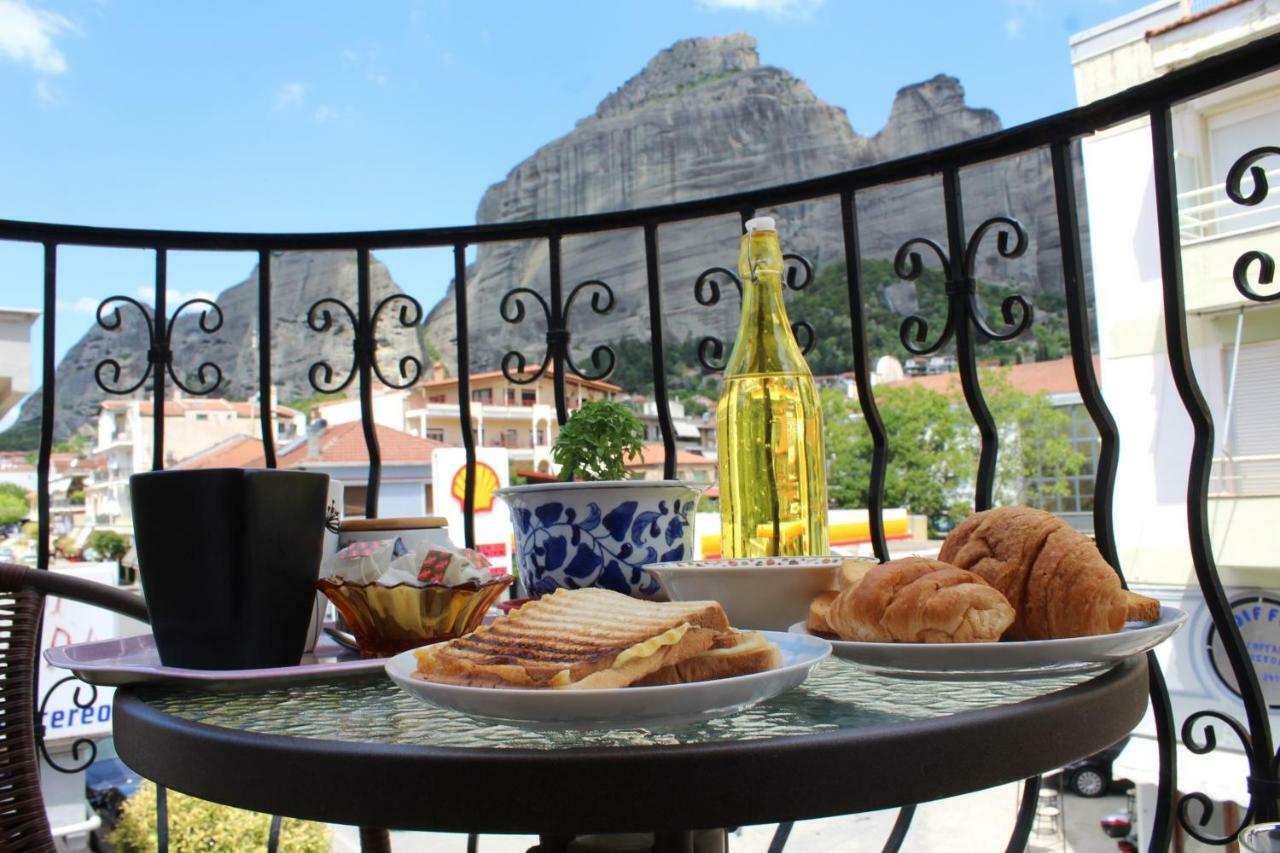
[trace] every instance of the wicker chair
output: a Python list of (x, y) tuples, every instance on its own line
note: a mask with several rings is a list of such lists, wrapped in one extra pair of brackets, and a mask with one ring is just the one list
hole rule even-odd
[[(35, 716), (35, 689), (40, 617), (46, 595), (54, 595), (94, 605), (145, 622), (150, 622), (146, 606), (141, 598), (117, 588), (58, 573), (36, 570), (24, 566), (0, 563), (0, 851), (55, 851), (41, 792)], [(363, 852), (390, 853), (389, 835), (386, 830), (362, 827), (359, 833)], [(268, 850), (275, 851), (279, 842), (280, 820), (273, 817)], [(167, 850), (167, 825), (157, 814), (161, 853)], [(164, 788), (160, 788), (159, 812), (164, 812)]]
[(52, 594), (81, 601), (148, 622), (147, 608), (141, 598), (117, 589), (70, 576), (34, 570), (23, 566), (0, 563), (0, 849), (16, 851), (51, 851), (55, 850), (41, 792), (35, 713), (36, 667), (40, 641), (38, 632), (45, 595)]

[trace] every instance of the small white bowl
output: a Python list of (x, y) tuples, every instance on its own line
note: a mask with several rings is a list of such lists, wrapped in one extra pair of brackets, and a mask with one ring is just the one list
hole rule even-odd
[(797, 621), (806, 620), (811, 601), (819, 592), (836, 587), (836, 571), (846, 558), (837, 556), (811, 557), (772, 557), (683, 561), (652, 564), (646, 567), (658, 580), (672, 601), (714, 600), (723, 605), (733, 627), (770, 630), (784, 630)]

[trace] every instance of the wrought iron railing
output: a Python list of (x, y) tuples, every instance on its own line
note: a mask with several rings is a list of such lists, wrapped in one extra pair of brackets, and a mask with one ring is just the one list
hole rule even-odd
[[(1112, 509), (1121, 436), (1099, 388), (1090, 351), (1089, 309), (1072, 147), (1079, 138), (1130, 119), (1147, 117), (1151, 125), (1167, 352), (1177, 390), (1195, 429), (1187, 489), (1187, 526), (1197, 578), (1241, 691), (1244, 723), (1215, 710), (1199, 711), (1183, 721), (1183, 742), (1196, 753), (1216, 748), (1215, 720), (1235, 732), (1249, 761), (1249, 804), (1244, 823), (1277, 820), (1280, 785), (1267, 705), (1220, 583), (1210, 543), (1207, 508), (1215, 426), (1190, 361), (1180, 256), (1183, 225), (1177, 207), (1170, 112), (1175, 104), (1280, 67), (1280, 36), (1271, 36), (1080, 108), (948, 147), (820, 178), (708, 199), (589, 216), (435, 229), (295, 234), (216, 233), (104, 228), (0, 220), (0, 239), (43, 245), (43, 390), (38, 464), (39, 566), (48, 568), (50, 528), (50, 458), (53, 446), (59, 248), (66, 246), (124, 247), (154, 252), (154, 310), (127, 296), (110, 297), (99, 307), (98, 322), (106, 330), (120, 327), (123, 308), (141, 312), (148, 329), (147, 365), (141, 378), (125, 378), (119, 359), (108, 357), (97, 366), (96, 380), (110, 394), (141, 390), (147, 381), (154, 408), (153, 467), (164, 466), (166, 386), (170, 380), (189, 394), (205, 394), (220, 386), (221, 368), (208, 362), (183, 378), (173, 370), (173, 319), (187, 308), (201, 308), (199, 329), (215, 333), (223, 320), (216, 304), (190, 300), (170, 314), (167, 301), (166, 254), (176, 250), (256, 252), (258, 259), (259, 410), (266, 464), (276, 466), (276, 442), (271, 420), (272, 257), (281, 251), (330, 250), (354, 252), (357, 260), (356, 306), (325, 296), (300, 319), (320, 333), (344, 315), (353, 328), (351, 365), (336, 367), (323, 360), (310, 365), (309, 379), (318, 391), (358, 386), (370, 463), (366, 510), (377, 513), (381, 464), (371, 400), (375, 380), (396, 389), (416, 383), (423, 367), (415, 356), (403, 356), (391, 377), (378, 366), (376, 329), (380, 320), (415, 326), (423, 314), (415, 299), (398, 294), (374, 304), (370, 290), (370, 253), (379, 249), (443, 247), (453, 249), (460, 432), (467, 456), (465, 507), (474, 507), (475, 446), (470, 427), (468, 247), (500, 241), (546, 241), (549, 251), (549, 294), (516, 287), (500, 301), (507, 322), (544, 324), (546, 348), (541, 357), (508, 351), (501, 366), (511, 381), (530, 381), (550, 369), (558, 420), (567, 419), (565, 376), (606, 377), (616, 362), (609, 345), (595, 346), (585, 363), (571, 354), (571, 329), (608, 315), (617, 301), (611, 285), (591, 279), (564, 291), (560, 246), (565, 237), (627, 228), (642, 232), (654, 395), (668, 478), (675, 474), (676, 439), (668, 391), (659, 239), (664, 226), (704, 217), (737, 213), (744, 220), (760, 209), (828, 197), (837, 198), (841, 214), (854, 380), (873, 445), (870, 487), (866, 496), (874, 553), (888, 559), (882, 513), (889, 441), (871, 386), (857, 203), (858, 193), (912, 179), (941, 174), (945, 220), (942, 240), (905, 234), (893, 266), (906, 281), (919, 276), (927, 258), (936, 259), (946, 275), (947, 314), (941, 330), (932, 331), (923, 317), (909, 316), (900, 327), (901, 343), (913, 353), (932, 353), (953, 340), (966, 403), (982, 436), (976, 475), (975, 509), (991, 505), (999, 439), (978, 378), (977, 351), (982, 342), (1014, 338), (1032, 326), (1031, 301), (1015, 293), (998, 306), (1003, 325), (993, 327), (979, 301), (973, 263), (993, 235), (998, 256), (1015, 259), (1026, 249), (1026, 235), (1013, 210), (968, 227), (962, 210), (962, 169), (1002, 158), (1048, 149), (1052, 168), (1072, 362), (1081, 397), (1101, 436), (1093, 513), (1096, 541), (1105, 558), (1120, 571)], [(1194, 837), (1224, 844), (1238, 834), (1238, 826), (1213, 839), (1202, 833), (1212, 801), (1196, 792), (1175, 801), (1175, 730), (1169, 694), (1154, 654), (1149, 656), (1150, 690), (1161, 760), (1152, 851), (1169, 848), (1175, 819)], [(1268, 197), (1267, 175), (1257, 162), (1280, 154), (1276, 146), (1243, 152), (1227, 179), (1226, 194), (1236, 205), (1257, 206)], [(1250, 301), (1276, 301), (1274, 256), (1258, 248), (1241, 255), (1233, 273), (1237, 289)], [(1040, 780), (1027, 780), (1010, 850), (1025, 848)], [(712, 305), (734, 275), (715, 268), (693, 282), (697, 302)], [(715, 368), (723, 356), (723, 342), (708, 336), (698, 349), (705, 366)], [(900, 847), (915, 811), (903, 807), (885, 849)], [(466, 546), (476, 544), (469, 511), (464, 533)]]

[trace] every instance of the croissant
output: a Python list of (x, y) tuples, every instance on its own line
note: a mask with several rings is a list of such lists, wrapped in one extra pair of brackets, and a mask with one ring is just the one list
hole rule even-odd
[(878, 642), (988, 642), (998, 640), (1014, 619), (1014, 610), (1001, 594), (975, 575), (938, 561), (917, 557), (907, 557), (885, 563), (870, 570), (857, 586), (842, 590), (830, 604), (826, 614), (827, 625), (843, 639)]
[(959, 525), (946, 539), (938, 557), (979, 576), (1007, 598), (1017, 615), (1004, 637), (1011, 640), (1036, 640), (1113, 633), (1122, 629), (1131, 603), (1115, 571), (1106, 563), (1091, 540), (1050, 513), (1023, 507), (1006, 507), (975, 513)]

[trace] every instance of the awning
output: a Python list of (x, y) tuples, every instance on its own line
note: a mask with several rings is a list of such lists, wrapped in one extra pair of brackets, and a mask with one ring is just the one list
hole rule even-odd
[[(1196, 755), (1179, 743), (1177, 750), (1177, 790), (1184, 792), (1200, 791), (1216, 802), (1234, 801), (1244, 807), (1249, 803), (1246, 782), (1248, 774), (1248, 762), (1242, 753), (1220, 748), (1205, 755)], [(1156, 741), (1152, 738), (1134, 734), (1113, 764), (1113, 778), (1129, 778), (1137, 784), (1158, 785), (1158, 749)]]
[(683, 421), (675, 421), (673, 425), (676, 433), (677, 438), (684, 439), (701, 440), (700, 432), (698, 428), (695, 424)]

